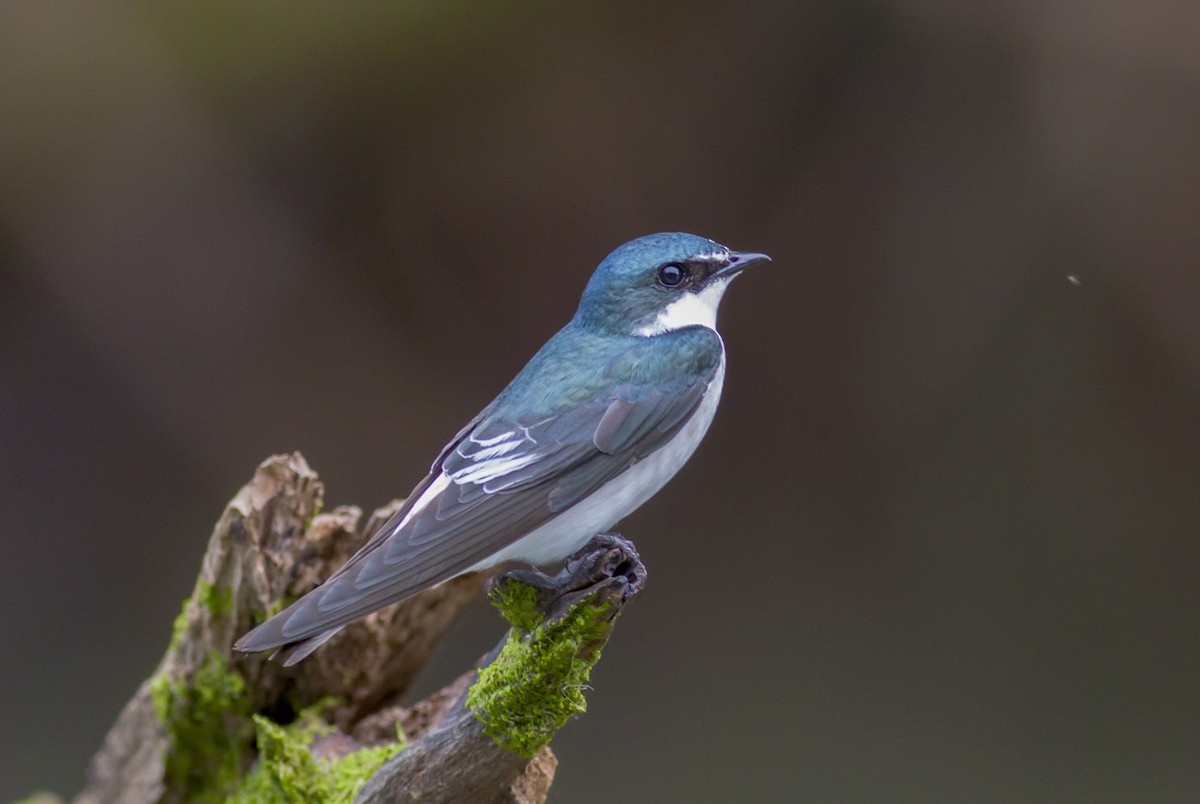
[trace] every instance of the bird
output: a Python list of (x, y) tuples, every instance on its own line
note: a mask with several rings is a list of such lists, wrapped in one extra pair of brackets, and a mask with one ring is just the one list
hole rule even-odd
[(718, 306), (730, 282), (750, 266), (771, 261), (766, 254), (733, 251), (705, 237), (673, 231), (640, 237), (615, 248), (595, 269), (569, 322), (550, 338), (508, 385), (446, 444), (427, 474), (385, 524), (327, 580), (243, 636), (233, 647), (244, 653), (290, 648), (285, 666), (304, 659), (347, 624), (451, 578), (517, 561), (537, 566), (559, 562), (611, 528), (657, 493), (689, 459), (710, 427), (721, 397), (726, 367), (725, 346), (716, 328)]

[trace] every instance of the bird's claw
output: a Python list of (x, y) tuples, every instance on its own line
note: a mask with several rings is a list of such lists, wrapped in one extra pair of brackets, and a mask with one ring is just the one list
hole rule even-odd
[(641, 590), (645, 582), (646, 570), (633, 543), (618, 534), (602, 533), (596, 535), (581, 549), (567, 558), (559, 572), (552, 577), (535, 569), (516, 569), (499, 574), (490, 579), (488, 586), (489, 594), (500, 585), (512, 582), (524, 584), (536, 589), (538, 607), (547, 614), (545, 619), (552, 622), (561, 619), (575, 606), (599, 593), (606, 598), (621, 604)]
[(596, 535), (581, 549), (567, 558), (555, 580), (561, 584), (576, 583), (578, 588), (584, 585), (601, 583), (609, 579), (622, 578), (634, 592), (639, 591), (644, 583), (646, 572), (636, 548), (632, 542), (615, 533), (602, 533)]

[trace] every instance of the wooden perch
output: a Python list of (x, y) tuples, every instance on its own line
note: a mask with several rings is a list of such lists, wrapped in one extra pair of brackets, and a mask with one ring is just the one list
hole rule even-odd
[(599, 535), (552, 577), (528, 569), (494, 577), (488, 594), (513, 626), (480, 666), (411, 708), (396, 705), (447, 629), (484, 587), (482, 575), (459, 577), (350, 625), (309, 658), (290, 669), (261, 655), (244, 656), (231, 651), (233, 640), (331, 574), (401, 503), (378, 510), (358, 533), (361, 510), (349, 506), (322, 513), (323, 485), (300, 454), (268, 458), (226, 508), (211, 538), (193, 594), (185, 603), (160, 666), (124, 708), (90, 765), (88, 786), (74, 800), (80, 804), (203, 801), (405, 801), (544, 802), (557, 762), (548, 745), (555, 730), (585, 707), (581, 691), (620, 610), (641, 588), (645, 572), (632, 545), (617, 535)]
[(517, 571), (497, 576), (490, 585), (489, 596), (513, 626), (508, 634), (485, 659), (436, 727), (413, 745), (391, 758), (369, 781), (358, 800), (372, 804), (427, 801), (520, 802), (544, 800), (557, 763), (547, 744), (555, 732), (572, 716), (585, 710), (582, 690), (621, 609), (643, 586), (645, 571), (632, 544), (617, 535), (601, 534), (564, 563), (563, 569), (553, 579), (535, 571)]

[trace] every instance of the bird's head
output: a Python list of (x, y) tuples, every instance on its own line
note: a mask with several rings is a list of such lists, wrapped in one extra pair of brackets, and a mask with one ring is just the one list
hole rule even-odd
[(617, 248), (602, 261), (593, 274), (584, 292), (576, 317), (583, 325), (615, 334), (649, 336), (689, 326), (700, 325), (715, 329), (718, 305), (730, 281), (749, 265), (770, 260), (765, 254), (732, 251), (709, 239), (685, 233), (661, 233), (638, 238)]

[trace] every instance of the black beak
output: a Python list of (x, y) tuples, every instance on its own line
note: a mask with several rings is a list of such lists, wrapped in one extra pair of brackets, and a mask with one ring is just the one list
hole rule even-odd
[(762, 253), (746, 252), (740, 252), (730, 251), (728, 259), (728, 263), (716, 272), (716, 276), (732, 276), (737, 274), (747, 267), (757, 263), (770, 262), (771, 258), (767, 255)]

